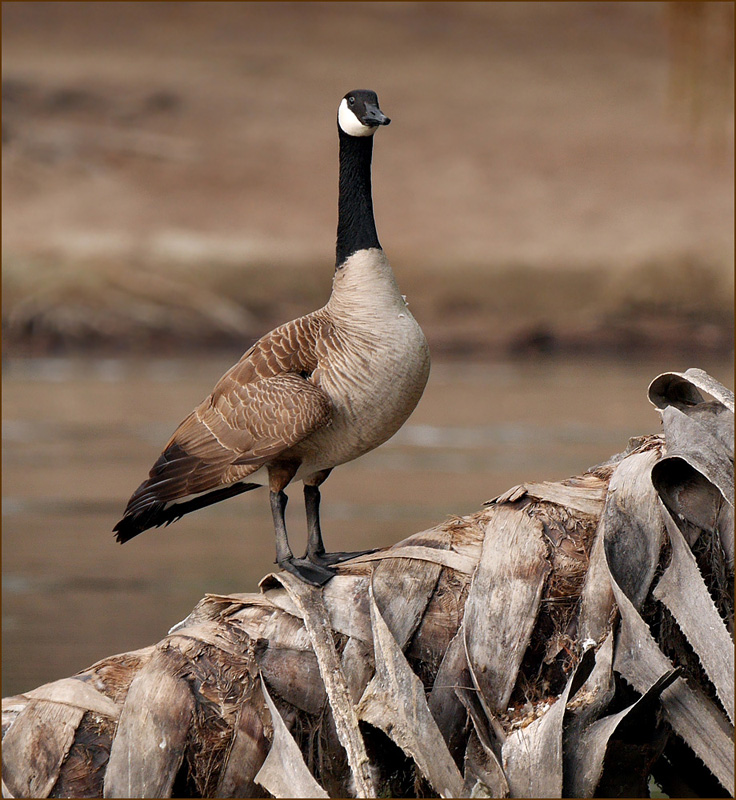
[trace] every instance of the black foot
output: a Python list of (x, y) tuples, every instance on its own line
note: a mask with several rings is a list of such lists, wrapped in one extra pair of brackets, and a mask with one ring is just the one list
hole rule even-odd
[(375, 553), (379, 549), (369, 549), (369, 550), (350, 552), (344, 552), (320, 553), (308, 555), (309, 561), (317, 565), (328, 566), (351, 560), (360, 556)]
[(336, 573), (325, 565), (314, 563), (308, 560), (293, 557), (278, 563), (282, 569), (290, 572), (305, 582), (315, 586), (321, 586), (328, 582)]

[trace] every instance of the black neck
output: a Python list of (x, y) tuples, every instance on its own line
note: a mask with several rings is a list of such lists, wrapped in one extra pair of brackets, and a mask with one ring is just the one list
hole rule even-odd
[(349, 256), (362, 249), (371, 248), (380, 248), (373, 213), (371, 182), (371, 166), (373, 142), (373, 136), (355, 137), (347, 134), (338, 126), (340, 146), (339, 200), (336, 257), (336, 267), (340, 266)]

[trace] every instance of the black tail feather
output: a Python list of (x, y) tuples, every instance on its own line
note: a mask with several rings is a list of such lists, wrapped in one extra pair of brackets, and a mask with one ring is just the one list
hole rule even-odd
[(154, 501), (136, 513), (126, 515), (115, 526), (112, 531), (116, 533), (116, 540), (120, 543), (124, 543), (144, 531), (151, 528), (170, 524), (188, 513), (237, 495), (260, 487), (260, 484), (250, 483), (236, 483), (216, 489), (195, 498), (179, 503), (173, 502), (166, 508), (166, 503)]

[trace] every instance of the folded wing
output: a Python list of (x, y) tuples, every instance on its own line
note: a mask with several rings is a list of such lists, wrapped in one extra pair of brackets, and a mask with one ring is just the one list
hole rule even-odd
[[(330, 421), (332, 406), (325, 393), (301, 374), (287, 373), (261, 377), (241, 362), (241, 368), (232, 370), (223, 377), (211, 395), (180, 424), (144, 482), (131, 497), (123, 518), (115, 528), (121, 542), (148, 528), (170, 522), (187, 512), (253, 487), (242, 482), (261, 466), (275, 458)], [(213, 493), (212, 498), (197, 498), (203, 493)]]

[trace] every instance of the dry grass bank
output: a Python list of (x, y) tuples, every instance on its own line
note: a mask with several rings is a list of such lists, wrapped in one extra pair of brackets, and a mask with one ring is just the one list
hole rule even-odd
[[(3, 309), (6, 352), (39, 351), (58, 346), (140, 348), (247, 341), (273, 324), (321, 304), (329, 291), (335, 223), (337, 165), (333, 118), (336, 101), (349, 87), (375, 87), (394, 123), (377, 144), (374, 167), (376, 212), (382, 241), (435, 349), (449, 353), (591, 349), (616, 352), (669, 347), (721, 354), (731, 349), (733, 294), (733, 126), (720, 117), (706, 128), (692, 128), (670, 111), (667, 3), (571, 3), (15, 3), (3, 5)], [(733, 22), (714, 18), (721, 31)], [(684, 81), (681, 60), (675, 78)]]

